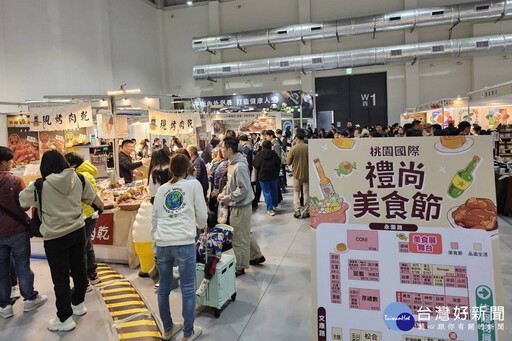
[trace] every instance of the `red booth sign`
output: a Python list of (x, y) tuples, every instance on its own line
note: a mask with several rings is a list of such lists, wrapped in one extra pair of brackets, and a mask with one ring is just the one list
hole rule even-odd
[(113, 245), (113, 240), (114, 218), (114, 213), (105, 213), (100, 215), (94, 231), (93, 232), (91, 238), (93, 244), (108, 245)]

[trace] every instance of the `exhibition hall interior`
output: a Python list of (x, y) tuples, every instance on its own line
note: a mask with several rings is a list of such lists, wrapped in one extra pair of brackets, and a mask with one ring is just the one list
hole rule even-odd
[(0, 0), (0, 340), (149, 340), (488, 341), (512, 341), (512, 0)]

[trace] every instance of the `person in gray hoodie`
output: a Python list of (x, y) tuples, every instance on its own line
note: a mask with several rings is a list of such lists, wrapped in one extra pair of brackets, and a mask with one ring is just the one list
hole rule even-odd
[[(57, 317), (49, 321), (48, 329), (52, 331), (68, 331), (74, 329), (76, 325), (71, 315), (85, 315), (87, 310), (84, 304), (84, 299), (88, 281), (85, 264), (84, 247), (86, 241), (84, 225), (85, 217), (81, 203), (91, 204), (96, 195), (93, 185), (84, 177), (82, 181), (72, 168), (70, 168), (63, 155), (56, 150), (46, 151), (42, 158), (40, 168), (44, 182), (40, 197), (33, 182), (19, 194), (21, 207), (34, 207), (39, 208), (39, 200), (43, 207), (39, 214), (41, 221), (40, 231), (43, 236), (45, 252), (50, 269), (56, 297)], [(69, 280), (70, 272), (74, 285), (74, 291), (71, 295)]]
[(265, 262), (265, 258), (262, 254), (258, 244), (252, 235), (251, 230), (252, 201), (254, 198), (254, 194), (251, 185), (250, 173), (246, 159), (244, 155), (238, 152), (238, 142), (235, 138), (229, 137), (224, 138), (223, 153), (228, 158), (229, 162), (227, 177), (227, 183), (223, 191), (218, 198), (219, 202), (228, 205), (230, 209), (230, 224), (234, 229), (233, 243), (232, 243), (236, 259), (236, 269), (235, 273), (237, 277), (244, 274), (249, 265), (256, 265)]

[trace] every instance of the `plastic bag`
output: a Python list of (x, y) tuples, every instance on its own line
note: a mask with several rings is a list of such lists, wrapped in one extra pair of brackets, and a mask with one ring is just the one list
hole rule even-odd
[(229, 210), (228, 206), (224, 204), (220, 203), (219, 202), (218, 208), (218, 212), (217, 219), (218, 223), (222, 224), (226, 224), (228, 222)]

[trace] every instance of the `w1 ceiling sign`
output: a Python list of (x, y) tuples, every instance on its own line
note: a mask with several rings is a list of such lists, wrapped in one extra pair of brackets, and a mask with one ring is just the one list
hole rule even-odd
[(194, 99), (192, 103), (194, 109), (200, 112), (206, 112), (208, 106), (217, 105), (225, 106), (218, 112), (236, 112), (267, 111), (277, 111), (293, 113), (298, 117), (300, 112), (300, 107), (302, 103), (302, 117), (312, 117), (313, 105), (313, 100), (312, 96), (300, 90), (294, 90), (292, 91), (287, 91), (267, 93), (240, 95), (224, 96), (202, 97)]

